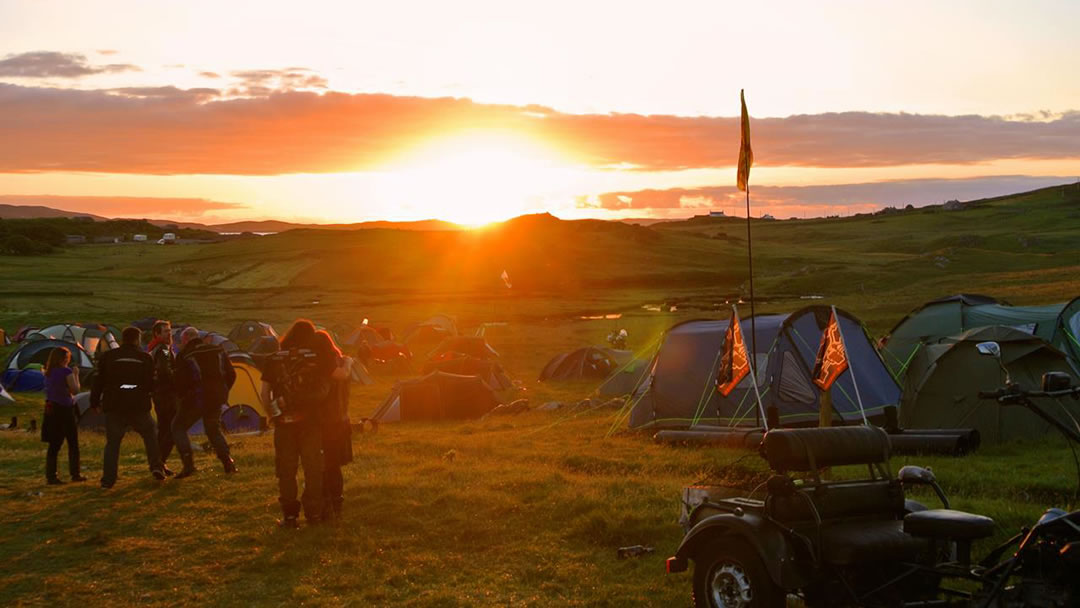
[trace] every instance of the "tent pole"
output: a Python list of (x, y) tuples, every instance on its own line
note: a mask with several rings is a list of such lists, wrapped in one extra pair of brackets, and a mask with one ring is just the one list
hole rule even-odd
[(837, 315), (835, 305), (832, 305), (832, 312), (833, 316), (836, 320), (837, 328), (840, 335), (841, 343), (848, 360), (848, 370), (851, 375), (856, 397), (865, 426), (870, 426), (864, 409), (857, 383), (856, 375), (852, 364), (853, 360), (849, 353), (847, 355), (846, 341), (844, 338), (839, 316)]

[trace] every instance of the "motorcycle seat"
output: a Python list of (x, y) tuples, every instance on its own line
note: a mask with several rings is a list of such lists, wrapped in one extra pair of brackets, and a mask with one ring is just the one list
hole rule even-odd
[(950, 509), (932, 509), (907, 514), (903, 521), (903, 530), (912, 536), (928, 538), (972, 541), (990, 536), (994, 533), (995, 523), (991, 518), (983, 516)]
[(821, 531), (822, 550), (821, 554), (824, 561), (832, 565), (847, 566), (871, 562), (892, 561), (913, 561), (928, 548), (927, 539), (917, 538), (904, 532), (902, 522), (898, 520), (876, 520), (838, 523), (824, 526)]

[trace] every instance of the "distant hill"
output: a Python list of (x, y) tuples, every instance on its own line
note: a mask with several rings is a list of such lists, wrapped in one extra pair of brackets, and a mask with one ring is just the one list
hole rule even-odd
[(0, 203), (0, 219), (24, 219), (49, 218), (90, 217), (97, 221), (109, 219), (104, 217), (91, 214), (61, 210), (43, 206), (31, 205), (18, 205), (4, 204)]
[[(389, 221), (374, 221), (346, 224), (325, 224), (295, 223), (276, 220), (244, 221), (216, 224), (208, 224), (193, 222), (183, 222), (167, 219), (145, 219), (151, 224), (161, 227), (173, 225), (183, 229), (203, 230), (220, 233), (243, 232), (259, 232), (268, 233), (299, 229), (343, 230), (386, 229), (421, 231), (452, 231), (463, 230), (461, 226), (446, 221), (430, 219), (426, 220), (397, 222)], [(110, 218), (88, 213), (70, 211), (39, 205), (16, 205), (0, 203), (0, 219), (27, 219), (89, 217), (97, 221), (128, 219), (142, 220), (145, 218)]]
[(251, 221), (242, 221), (220, 224), (177, 223), (166, 220), (150, 220), (154, 224), (161, 225), (174, 223), (180, 227), (204, 229), (221, 233), (226, 232), (281, 232), (296, 229), (347, 230), (380, 229), (389, 229), (423, 231), (451, 231), (462, 230), (461, 226), (452, 223), (439, 220), (427, 220), (396, 222), (390, 221), (375, 221), (347, 224), (308, 224), (294, 223), (275, 220)]

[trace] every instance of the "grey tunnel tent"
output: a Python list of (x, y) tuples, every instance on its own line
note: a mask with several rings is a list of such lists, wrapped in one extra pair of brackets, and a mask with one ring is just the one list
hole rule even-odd
[[(1038, 337), (1010, 327), (992, 326), (970, 330), (964, 333), (921, 348), (909, 365), (909, 371), (904, 376), (905, 383), (900, 415), (901, 426), (912, 429), (931, 428), (975, 428), (985, 444), (1015, 439), (1041, 436), (1051, 431), (1051, 426), (1032, 412), (1017, 406), (1002, 407), (993, 400), (978, 399), (978, 391), (992, 391), (1004, 384), (1004, 373), (995, 358), (977, 353), (976, 343), (993, 341), (1001, 347), (1002, 361), (1012, 381), (1029, 390), (1038, 389), (1044, 372), (1058, 371), (1070, 374), (1074, 385), (1080, 381), (1063, 354)], [(1080, 407), (1071, 399), (1041, 400), (1045, 409), (1066, 424), (1073, 425), (1071, 417), (1080, 416)]]
[[(716, 392), (715, 381), (728, 320), (695, 320), (678, 324), (667, 331), (643, 381), (631, 396), (630, 427), (689, 428), (695, 426), (756, 427), (762, 424), (750, 378), (745, 378), (727, 398)], [(819, 343), (830, 314), (829, 306), (810, 306), (790, 314), (759, 315), (755, 318), (757, 377), (764, 408), (777, 407), (781, 426), (816, 426), (819, 419), (819, 390), (810, 380)], [(886, 368), (858, 319), (849, 313), (837, 309), (850, 363), (849, 369), (831, 387), (835, 425), (863, 423), (852, 380), (852, 374), (856, 374), (864, 411), (871, 421), (882, 421), (886, 407), (900, 404), (900, 390)], [(740, 323), (749, 350), (752, 346), (750, 318)]]
[(959, 335), (972, 329), (991, 326), (1007, 326), (1040, 338), (1065, 354), (1075, 369), (1080, 370), (1080, 298), (1065, 302), (1041, 306), (1012, 306), (985, 296), (970, 294), (960, 294), (928, 302), (907, 315), (890, 331), (882, 351), (884, 359), (894, 375), (901, 383), (905, 382), (902, 377), (922, 346), (937, 343), (944, 338)]

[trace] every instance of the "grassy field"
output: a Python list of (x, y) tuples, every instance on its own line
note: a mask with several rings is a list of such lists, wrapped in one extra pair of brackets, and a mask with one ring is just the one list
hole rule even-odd
[[(81, 442), (90, 483), (47, 488), (43, 482), (44, 447), (33, 434), (0, 431), (0, 551), (5, 565), (0, 600), (5, 605), (140, 603), (237, 605), (662, 606), (688, 602), (690, 577), (663, 575), (663, 561), (680, 540), (678, 490), (706, 476), (722, 475), (741, 452), (656, 446), (647, 435), (620, 431), (608, 436), (616, 413), (606, 409), (580, 413), (540, 412), (462, 424), (384, 426), (378, 434), (355, 435), (356, 462), (347, 469), (345, 518), (333, 526), (285, 532), (273, 527), (278, 514), (270, 437), (238, 437), (235, 452), (241, 473), (226, 479), (208, 455), (199, 455), (202, 472), (191, 480), (150, 481), (136, 436), (124, 441), (119, 484), (108, 493), (97, 488), (104, 438), (85, 432)], [(118, 323), (153, 314), (225, 332), (243, 318), (265, 319), (280, 329), (301, 315), (331, 327), (370, 319), (399, 330), (434, 313), (452, 313), (465, 328), (496, 322), (485, 330), (509, 374), (522, 383), (504, 398), (575, 401), (590, 394), (594, 385), (540, 385), (534, 380), (546, 360), (558, 352), (603, 340), (609, 330), (626, 326), (633, 346), (644, 347), (670, 325), (686, 318), (724, 316), (724, 301), (745, 297), (745, 225), (731, 220), (689, 221), (646, 228), (535, 217), (476, 232), (435, 234), (377, 230), (347, 233), (299, 232), (217, 244), (168, 247), (125, 245), (83, 246), (42, 258), (0, 258), (0, 327), (81, 320)], [(978, 203), (963, 211), (919, 210), (896, 214), (822, 220), (755, 222), (755, 285), (759, 312), (791, 311), (807, 303), (801, 296), (818, 295), (861, 316), (874, 336), (885, 332), (912, 307), (938, 296), (960, 292), (987, 293), (1018, 304), (1055, 302), (1080, 294), (1080, 191), (1071, 186)], [(906, 463), (931, 464), (958, 508), (984, 513), (999, 521), (998, 539), (1036, 518), (1046, 506), (1074, 506), (1075, 471), (1064, 441), (1047, 440), (994, 446), (964, 459), (894, 457), (893, 470)], [(374, 386), (352, 389), (353, 416), (369, 415), (399, 378), (378, 375)], [(40, 418), (41, 396), (23, 396), (3, 414)], [(654, 546), (656, 554), (618, 561), (615, 549), (633, 543)], [(507, 291), (497, 276), (506, 268), (515, 286)], [(618, 320), (581, 320), (597, 314), (622, 314)], [(753, 455), (740, 464), (761, 468)]]

